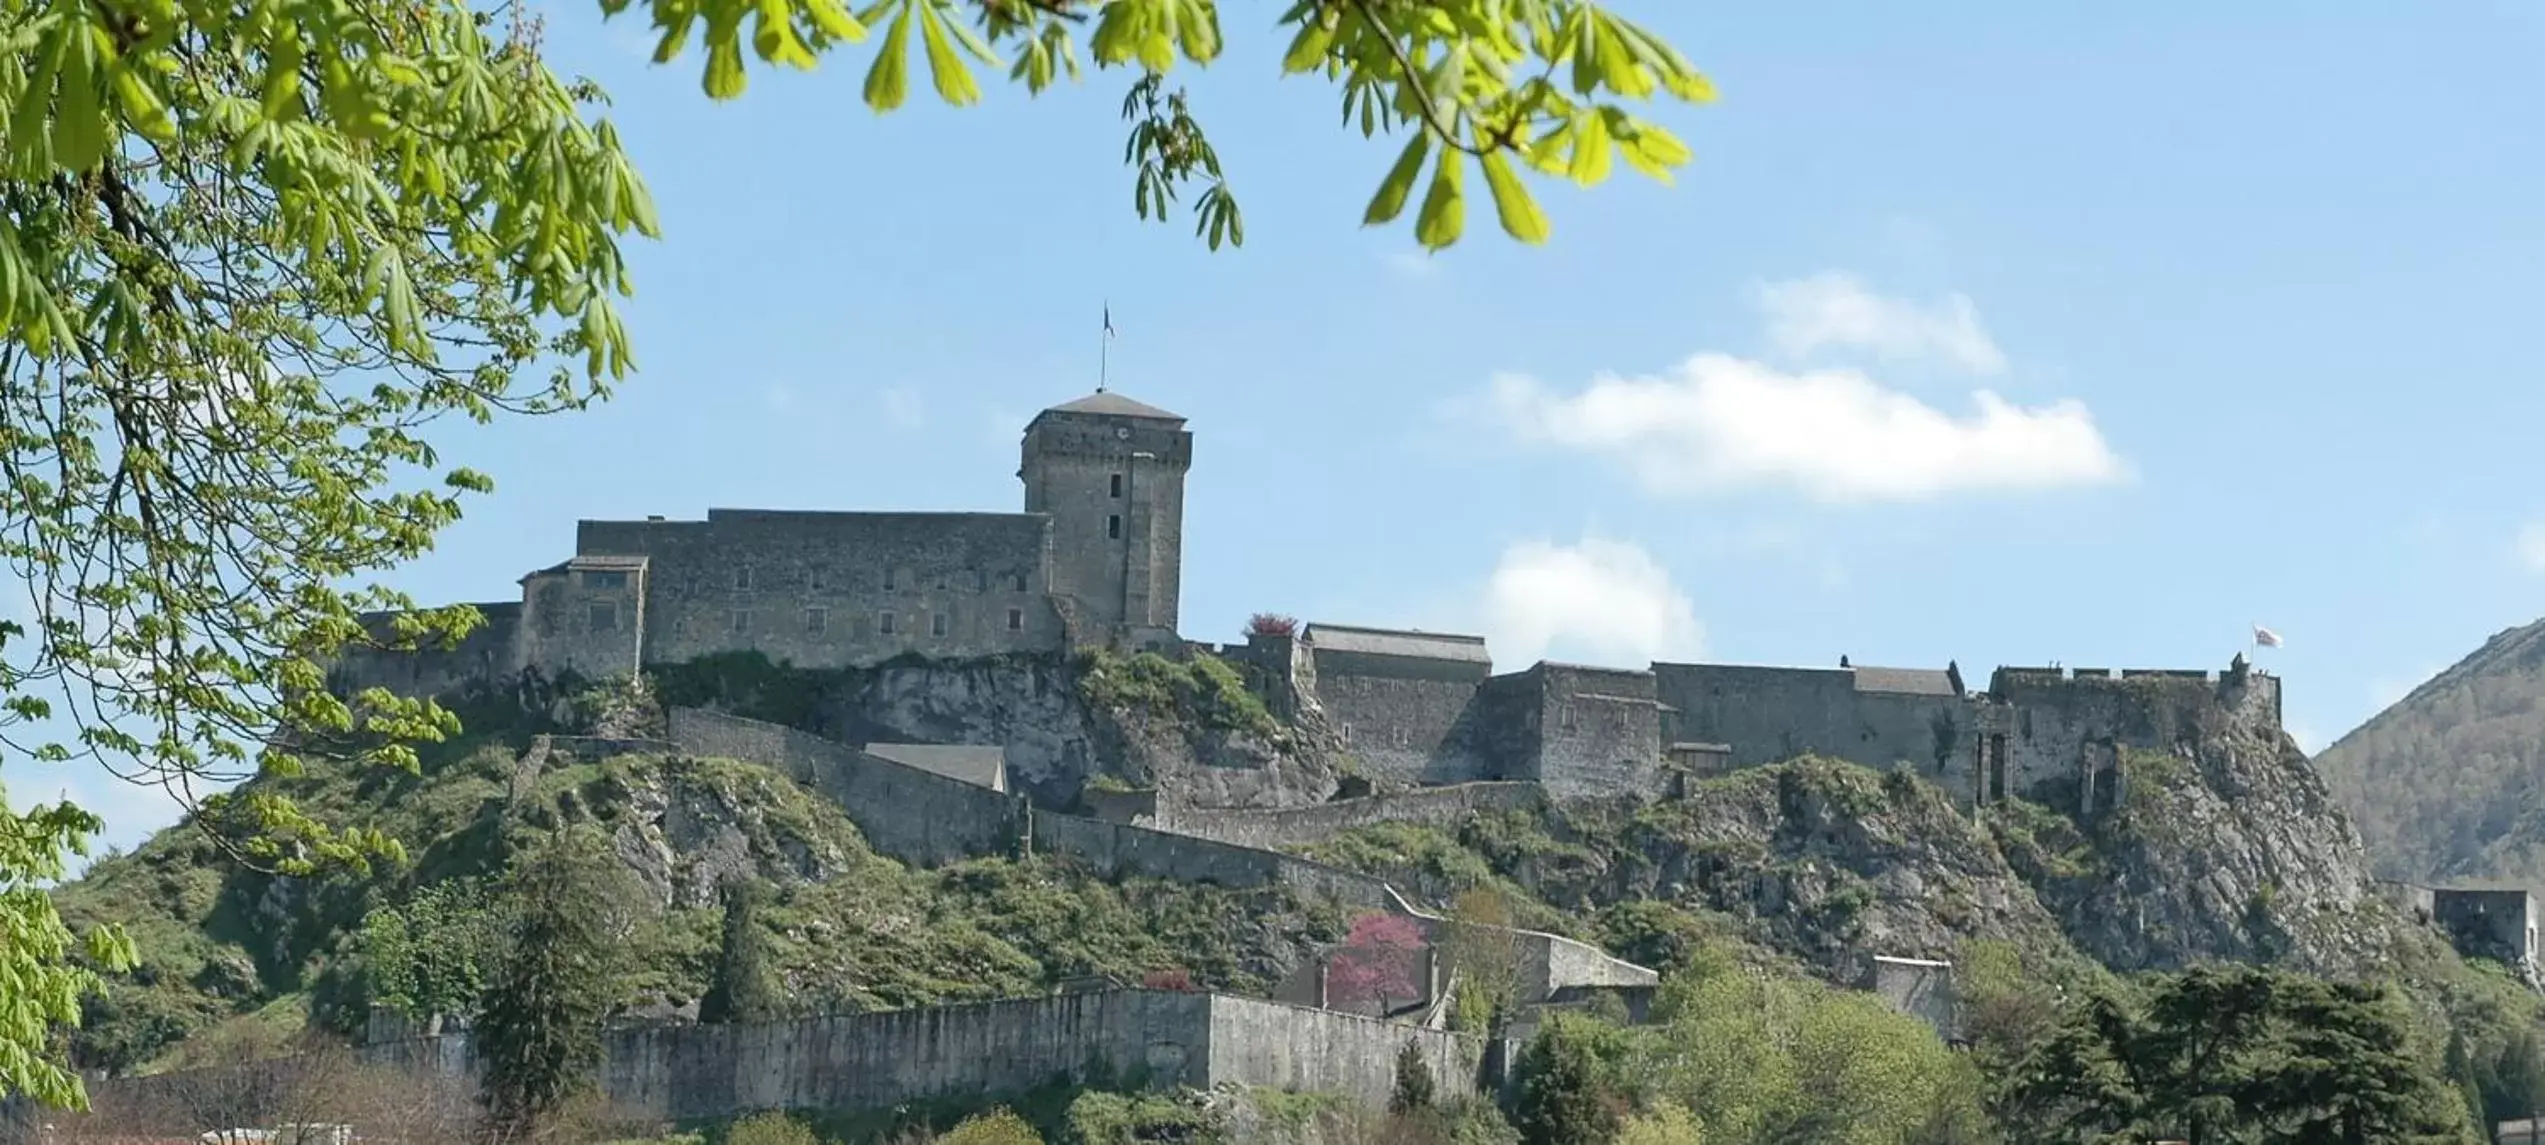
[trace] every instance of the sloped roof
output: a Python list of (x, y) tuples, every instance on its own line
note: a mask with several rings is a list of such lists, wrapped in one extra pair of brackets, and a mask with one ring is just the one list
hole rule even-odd
[(1306, 628), (1305, 641), (1314, 648), (1334, 651), (1490, 664), (1491, 656), (1481, 636), (1380, 629), (1312, 623)]
[(1854, 674), (1854, 689), (1859, 692), (1920, 695), (1953, 696), (1957, 693), (1950, 675), (1946, 670), (1889, 668), (1857, 666), (1852, 669)]
[(1075, 400), (1051, 407), (1046, 412), (1135, 417), (1181, 422), (1187, 420), (1181, 415), (1111, 392), (1101, 390)]
[(1005, 790), (1005, 750), (1000, 745), (950, 745), (876, 742), (866, 744), (863, 749), (867, 754), (949, 778), (995, 790)]

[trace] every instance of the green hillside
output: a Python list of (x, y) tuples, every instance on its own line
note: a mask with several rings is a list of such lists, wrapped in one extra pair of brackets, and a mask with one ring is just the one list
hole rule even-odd
[(842, 813), (777, 773), (747, 762), (640, 755), (550, 765), (516, 804), (510, 792), (515, 763), (539, 726), (474, 711), (469, 736), (427, 752), (420, 774), (313, 772), (278, 787), (327, 822), (377, 827), (408, 845), (411, 862), (398, 870), (306, 880), (275, 878), (240, 867), (191, 825), (165, 831), (133, 853), (106, 858), (56, 896), (72, 925), (118, 921), (133, 934), (144, 961), (93, 1005), (73, 1044), (81, 1066), (121, 1073), (184, 1062), (172, 1054), (186, 1037), (222, 1025), (221, 1055), (277, 1048), (309, 1018), (320, 1028), (351, 1032), (368, 1010), (360, 931), (364, 916), (424, 885), (495, 876), (504, 864), (506, 819), (531, 832), (586, 821), (612, 830), (660, 903), (637, 937), (644, 974), (628, 985), (624, 1004), (638, 1012), (677, 1012), (705, 991), (721, 924), (717, 884), (735, 873), (766, 885), (760, 919), (789, 992), (802, 1012), (881, 1008), (1036, 992), (1069, 977), (1182, 969), (1199, 985), (1260, 993), (1315, 947), (1344, 933), (1340, 915), (1276, 889), (1242, 891), (1139, 880), (1112, 886), (1048, 862), (987, 859), (919, 872), (873, 853)]
[(2506, 878), (2545, 883), (2545, 620), (2499, 633), (2478, 649), (2317, 755), (2314, 762), (2355, 820), (2378, 872), (2396, 878)]

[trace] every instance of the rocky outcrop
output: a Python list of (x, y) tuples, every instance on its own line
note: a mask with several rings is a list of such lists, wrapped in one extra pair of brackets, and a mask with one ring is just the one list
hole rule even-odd
[(1072, 656), (1021, 655), (954, 661), (906, 658), (859, 670), (799, 671), (741, 660), (704, 662), (661, 672), (665, 698), (674, 704), (712, 707), (791, 726), (850, 744), (884, 741), (1005, 745), (1010, 785), (1047, 806), (1068, 806), (1095, 775), (1112, 775), (1135, 786), (1159, 788), (1195, 805), (1274, 807), (1320, 802), (1337, 789), (1339, 745), (1318, 719), (1289, 724), (1273, 718), (1227, 666), (1203, 656), (1179, 663), (1153, 654), (1127, 658), (1091, 652)]
[(1996, 819), (2005, 851), (2082, 950), (2115, 970), (2171, 969), (2211, 959), (2275, 963), (2314, 973), (2348, 975), (2368, 972), (2392, 957), (2407, 923), (2375, 893), (2360, 838), (2304, 755), (2278, 730), (2216, 728), (2169, 751), (2132, 751), (2123, 757), (2126, 794), (2119, 805), (2081, 825), (2040, 812), (2013, 811)]

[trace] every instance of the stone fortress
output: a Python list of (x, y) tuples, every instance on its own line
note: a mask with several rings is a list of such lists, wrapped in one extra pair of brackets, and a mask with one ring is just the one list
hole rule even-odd
[[(1010, 789), (1005, 763), (1019, 743), (850, 744), (706, 710), (673, 710), (666, 743), (538, 743), (520, 765), (535, 773), (552, 751), (655, 750), (760, 761), (837, 802), (878, 851), (923, 867), (988, 854), (1059, 854), (1106, 875), (1294, 888), (1354, 910), (1406, 915), (1426, 935), (1410, 1000), (1373, 1010), (1329, 996), (1329, 950), (1262, 999), (1176, 1000), (1109, 986), (1092, 995), (817, 1019), (760, 1029), (660, 1028), (615, 1034), (604, 1085), (614, 1108), (692, 1117), (795, 1104), (863, 1105), (1030, 1086), (1086, 1057), (1137, 1070), (1159, 1083), (1314, 1086), (1383, 1101), (1394, 1055), (1412, 1039), (1449, 1093), (1498, 1082), (1493, 1069), (1546, 1011), (1613, 1000), (1640, 1014), (1658, 976), (1556, 935), (1510, 932), (1527, 953), (1530, 1016), (1491, 1046), (1443, 1025), (1460, 968), (1441, 961), (1443, 920), (1376, 879), (1310, 862), (1280, 850), (1388, 819), (1450, 822), (1476, 810), (1582, 798), (1668, 799), (1696, 781), (1809, 753), (1923, 775), (1967, 809), (2019, 795), (2087, 818), (2127, 798), (2132, 758), (2228, 730), (2282, 744), (2280, 681), (2237, 658), (2223, 672), (2000, 667), (1976, 690), (1958, 668), (1798, 668), (1679, 663), (1623, 668), (1544, 662), (1498, 674), (1483, 637), (1330, 624), (1259, 627), (1234, 644), (1191, 643), (1178, 635), (1184, 485), (1194, 441), (1181, 416), (1104, 391), (1038, 413), (1022, 436), (1020, 513), (903, 513), (713, 510), (702, 520), (582, 521), (572, 558), (522, 577), (520, 600), (477, 605), (489, 621), (456, 648), (406, 653), (355, 650), (333, 668), (331, 685), (429, 695), (515, 678), (609, 680), (719, 654), (756, 653), (797, 668), (836, 669), (1102, 648), (1229, 660), (1278, 717), (1328, 728), (1368, 790), (1298, 807), (1209, 807), (1178, 791), (1080, 792), (1083, 816)], [(1959, 1025), (1950, 964), (1865, 951), (1862, 984), (1951, 1037)], [(2535, 953), (2532, 899), (2401, 888), (2425, 916), (2477, 915), (2527, 962)], [(435, 1041), (384, 1037), (372, 1054), (466, 1070), (447, 1034)]]
[(581, 521), (572, 558), (522, 577), (520, 600), (478, 604), (488, 621), (456, 650), (349, 656), (336, 683), (420, 694), (523, 673), (601, 680), (721, 653), (755, 652), (802, 669), (861, 667), (912, 656), (943, 660), (1088, 647), (1215, 653), (1244, 666), (1279, 715), (1319, 711), (1377, 783), (1403, 788), (1491, 780), (1535, 782), (1557, 797), (1664, 793), (1685, 780), (1816, 753), (1880, 768), (1912, 766), (1967, 806), (2027, 794), (2086, 814), (2121, 797), (2126, 749), (2168, 750), (2189, 721), (2221, 715), (2274, 737), (2280, 733), (2280, 681), (2237, 660), (2224, 672), (2001, 667), (1978, 692), (1952, 663), (1940, 668), (1788, 668), (1666, 662), (1630, 669), (1545, 662), (1498, 675), (1483, 637), (1313, 623), (1295, 633), (1254, 633), (1239, 645), (1188, 644), (1178, 633), (1184, 488), (1194, 442), (1182, 416), (1104, 390), (1039, 412), (1022, 435), (1022, 513), (898, 513), (711, 509), (704, 520)]

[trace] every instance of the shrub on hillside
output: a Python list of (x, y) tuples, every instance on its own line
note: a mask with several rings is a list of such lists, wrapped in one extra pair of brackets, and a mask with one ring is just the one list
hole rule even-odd
[(754, 1115), (734, 1123), (725, 1134), (723, 1145), (820, 1145), (819, 1139), (807, 1125), (784, 1113), (771, 1112)]
[(1255, 613), (1249, 620), (1245, 630), (1245, 636), (1287, 637), (1296, 635), (1300, 623), (1293, 617), (1275, 613)]
[(934, 1145), (1043, 1145), (1043, 1139), (1031, 1124), (1012, 1110), (1002, 1107), (967, 1119), (935, 1139)]

